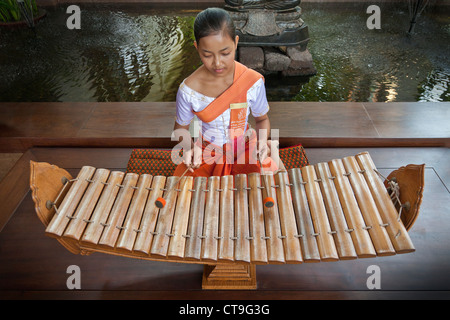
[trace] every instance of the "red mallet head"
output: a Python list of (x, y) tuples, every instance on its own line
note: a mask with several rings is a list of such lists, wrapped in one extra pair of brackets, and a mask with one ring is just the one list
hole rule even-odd
[(263, 201), (263, 203), (266, 208), (270, 208), (274, 206), (274, 199), (270, 197), (266, 197)]
[(161, 209), (162, 208), (166, 205), (166, 203), (165, 199), (164, 199), (160, 197), (158, 197), (155, 202), (156, 207), (157, 207)]

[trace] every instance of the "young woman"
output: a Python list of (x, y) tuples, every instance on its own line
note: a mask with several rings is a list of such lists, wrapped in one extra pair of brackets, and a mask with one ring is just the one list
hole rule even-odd
[[(269, 109), (262, 75), (235, 61), (235, 57), (239, 39), (236, 35), (232, 19), (225, 10), (217, 8), (209, 8), (199, 13), (194, 22), (195, 47), (203, 64), (187, 78), (183, 81), (178, 90), (176, 102), (176, 119), (174, 129), (182, 129), (189, 130), (189, 126), (195, 115), (200, 119), (201, 128), (200, 137), (195, 143), (196, 147), (203, 152), (194, 152), (194, 148), (183, 153), (183, 162), (176, 169), (174, 175), (180, 176), (189, 168), (188, 175), (199, 176), (233, 175), (241, 173), (261, 172), (260, 164), (258, 160), (262, 160), (264, 168), (274, 172), (277, 168), (276, 163), (268, 156), (267, 137), (270, 130), (270, 122), (267, 113)], [(255, 119), (256, 131), (249, 129), (248, 118), (250, 112)]]

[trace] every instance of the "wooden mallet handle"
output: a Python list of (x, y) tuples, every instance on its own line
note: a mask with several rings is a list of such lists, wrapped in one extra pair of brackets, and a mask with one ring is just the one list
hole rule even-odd
[[(258, 150), (258, 155), (260, 163), (261, 169), (261, 177), (263, 181), (267, 194), (269, 195), (270, 190), (267, 185), (266, 179), (264, 179), (264, 175), (263, 164), (261, 160), (261, 155), (259, 151)], [(270, 208), (274, 206), (275, 202), (273, 198), (269, 196), (268, 196), (263, 200), (263, 204), (266, 208)]]
[[(171, 189), (170, 189), (166, 192), (166, 196), (175, 188), (183, 177), (188, 171), (191, 167), (192, 165), (190, 164), (184, 172), (178, 179), (177, 182), (173, 185)], [(160, 209), (166, 206), (166, 201), (164, 198), (160, 197), (158, 197), (155, 202), (156, 207), (157, 207)]]

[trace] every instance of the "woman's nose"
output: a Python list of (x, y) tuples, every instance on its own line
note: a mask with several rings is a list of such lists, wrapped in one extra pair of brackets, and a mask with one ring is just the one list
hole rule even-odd
[(217, 56), (215, 57), (213, 62), (215, 67), (220, 67), (221, 63), (220, 57)]

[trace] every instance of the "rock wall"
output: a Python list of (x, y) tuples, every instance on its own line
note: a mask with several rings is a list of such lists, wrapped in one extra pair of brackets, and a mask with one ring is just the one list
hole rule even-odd
[(289, 47), (282, 46), (278, 47), (238, 47), (238, 61), (250, 68), (254, 69), (264, 75), (276, 73), (280, 73), (284, 76), (308, 76), (316, 74), (316, 70), (314, 66), (312, 57), (308, 49), (301, 46), (295, 46)]

